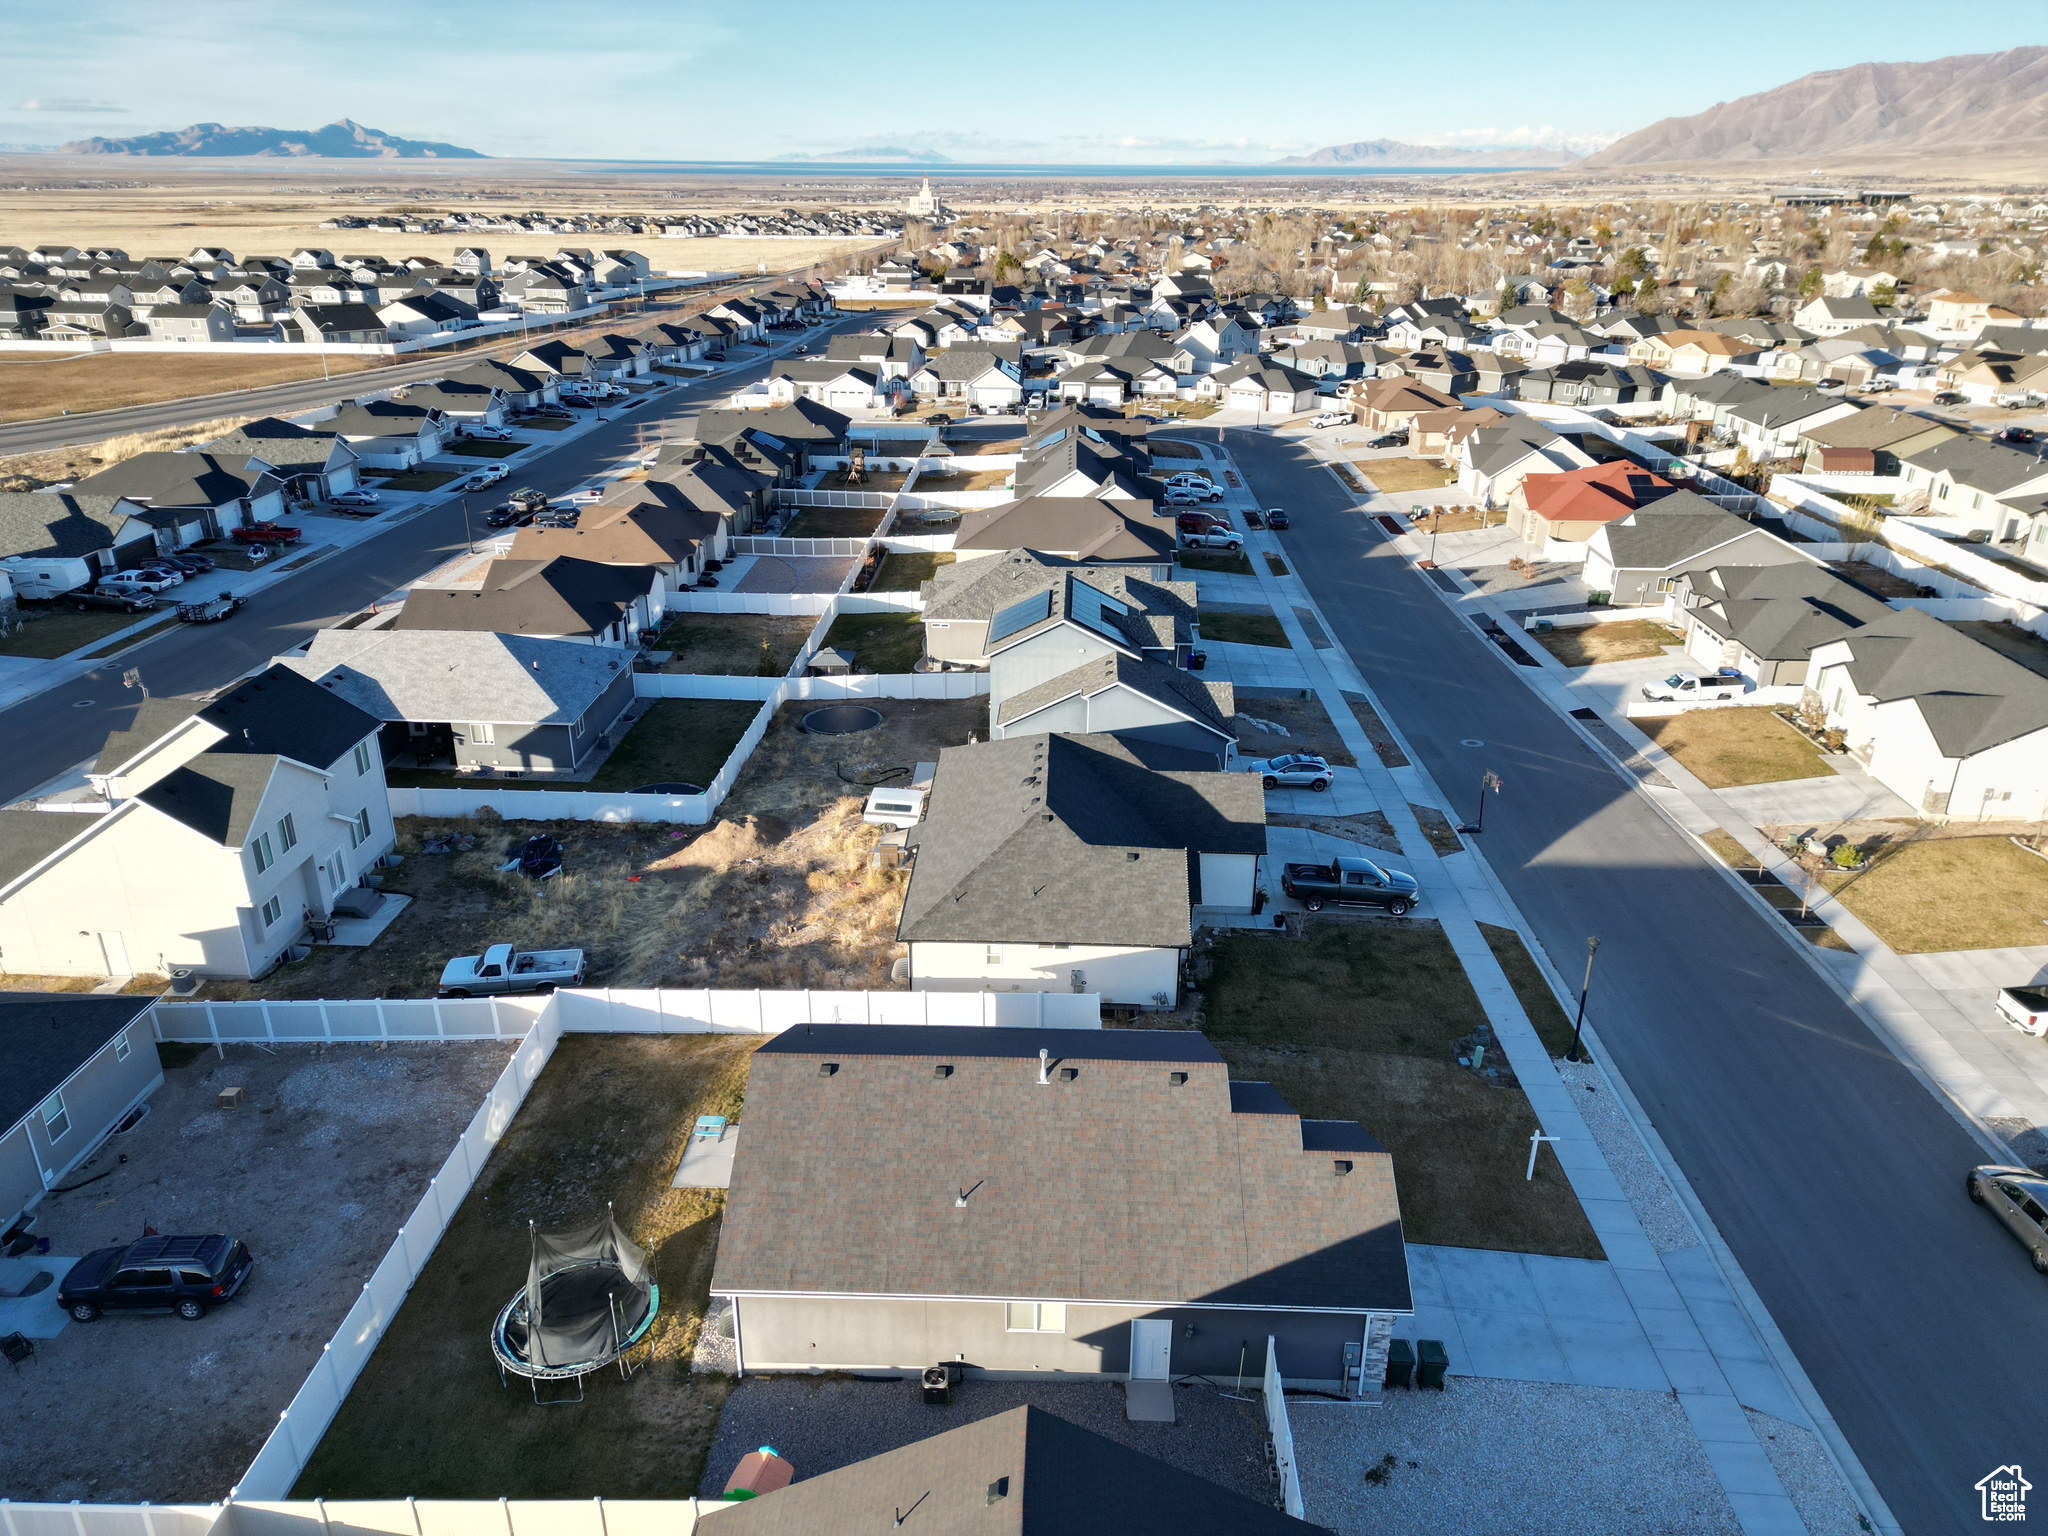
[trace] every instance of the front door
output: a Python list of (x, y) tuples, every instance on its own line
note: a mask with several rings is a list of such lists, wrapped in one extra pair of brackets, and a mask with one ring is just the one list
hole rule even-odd
[(104, 931), (97, 935), (101, 948), (107, 976), (112, 977), (127, 977), (133, 975), (121, 933), (114, 931)]
[(1130, 1359), (1130, 1379), (1166, 1381), (1170, 1379), (1171, 1321), (1166, 1319), (1133, 1320)]

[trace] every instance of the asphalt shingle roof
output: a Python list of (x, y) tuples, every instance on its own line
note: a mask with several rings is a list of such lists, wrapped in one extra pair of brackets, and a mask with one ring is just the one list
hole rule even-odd
[(379, 719), (339, 699), (282, 663), (275, 663), (263, 673), (237, 683), (198, 711), (199, 718), (223, 732), (223, 738), (208, 747), (209, 754), (276, 754), (322, 770), (334, 765), (359, 742), (379, 729)]
[(409, 594), (394, 624), (399, 629), (481, 630), (544, 636), (601, 635), (627, 612), (634, 600), (650, 592), (654, 573), (646, 567), (609, 565), (559, 556), (546, 561), (498, 559), (487, 565), (481, 587), (454, 589), (415, 588)]
[[(735, 1166), (711, 1289), (718, 1293), (813, 1293), (1286, 1307), (1320, 1311), (1409, 1310), (1411, 1299), (1392, 1160), (1359, 1126), (1349, 1129), (1351, 1171), (1336, 1178), (1328, 1151), (1306, 1147), (1302, 1121), (1291, 1112), (1234, 1113), (1227, 1065), (1199, 1032), (814, 1025), (792, 1028), (761, 1047), (751, 1065), (744, 1146)], [(1039, 1084), (1039, 1049), (1050, 1052), (1051, 1081)]]
[[(87, 996), (30, 992), (0, 993), (0, 1040), (5, 1042), (8, 1070), (0, 1075), (0, 1134), (36, 1110), (60, 1085), (156, 1002), (149, 996)], [(57, 813), (0, 812), (0, 821), (19, 815), (59, 822), (91, 819)], [(88, 1135), (98, 1132), (102, 1126), (83, 1126)], [(142, 1049), (148, 1049), (146, 1031), (140, 1038)]]
[(442, 722), (477, 720), (505, 724), (567, 723), (580, 719), (630, 663), (630, 651), (573, 641), (472, 631), (323, 629), (316, 632), (306, 657), (285, 662), (296, 672), (379, 720)]
[(1176, 522), (1170, 512), (1158, 512), (1151, 501), (1117, 498), (1028, 496), (995, 506), (963, 512), (955, 537), (955, 550), (1001, 550), (1024, 549), (1048, 552), (1084, 561), (1171, 561), (1177, 543)]

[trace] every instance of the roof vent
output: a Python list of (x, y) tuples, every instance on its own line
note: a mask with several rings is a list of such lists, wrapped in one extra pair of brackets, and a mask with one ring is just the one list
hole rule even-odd
[(933, 1078), (942, 1080), (950, 1077), (954, 1071), (954, 1067), (949, 1064), (938, 1064), (933, 1067)]
[(1189, 1075), (1186, 1071), (1171, 1071), (1168, 1075), (1170, 1086), (1182, 1086), (1187, 1083)]
[(1008, 1496), (1010, 1478), (1005, 1476), (997, 1479), (989, 1484), (985, 1501), (987, 1505), (992, 1505)]
[(1064, 1082), (1074, 1081), (1078, 1076), (1078, 1068), (1072, 1067), (1061, 1067), (1058, 1072), (1059, 1079)]
[(1338, 1159), (1333, 1161), (1333, 1175), (1338, 1176), (1347, 1175), (1353, 1171), (1354, 1163), (1350, 1160)]
[(1134, 862), (1140, 860), (1140, 853), (1137, 851), (1127, 851), (1127, 861)]
[(820, 1062), (818, 1072), (819, 1077), (830, 1077), (836, 1074), (839, 1069), (839, 1064), (835, 1062)]

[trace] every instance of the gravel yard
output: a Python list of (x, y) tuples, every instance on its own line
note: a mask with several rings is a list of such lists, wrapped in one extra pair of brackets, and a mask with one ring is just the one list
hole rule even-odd
[(1815, 1432), (1754, 1409), (1744, 1409), (1751, 1428), (1811, 1536), (1857, 1536), (1866, 1529), (1839, 1469)]
[[(37, 1232), (52, 1239), (53, 1253), (72, 1257), (141, 1236), (146, 1223), (164, 1234), (224, 1232), (244, 1239), (257, 1265), (237, 1301), (191, 1324), (166, 1314), (113, 1315), (42, 1341), (0, 1408), (0, 1496), (21, 1500), (208, 1502), (222, 1498), (260, 1447), (512, 1052), (511, 1044), (432, 1045), (228, 1046), (226, 1057), (173, 1048), (188, 1064), (169, 1069), (143, 1123), (70, 1177), (72, 1187), (111, 1169), (110, 1177), (46, 1199), (37, 1209)], [(217, 1108), (219, 1091), (239, 1085), (247, 1097), (238, 1110)]]
[(1289, 1407), (1307, 1518), (1347, 1536), (1422, 1536), (1643, 1536), (1736, 1536), (1741, 1526), (1676, 1399), (1663, 1393), (1453, 1377), (1447, 1391), (1393, 1391), (1376, 1407), (1350, 1407), (1307, 1398), (1290, 1398)]
[(743, 1454), (768, 1443), (793, 1464), (798, 1479), (810, 1478), (1022, 1405), (1035, 1406), (1124, 1445), (1253, 1498), (1278, 1503), (1278, 1491), (1269, 1480), (1264, 1458), (1265, 1428), (1259, 1402), (1234, 1403), (1207, 1386), (1179, 1385), (1174, 1390), (1178, 1424), (1132, 1424), (1124, 1417), (1122, 1388), (1112, 1383), (1050, 1383), (968, 1379), (955, 1388), (952, 1404), (943, 1407), (923, 1404), (916, 1380), (881, 1382), (838, 1377), (751, 1377), (735, 1387), (726, 1401), (699, 1489), (700, 1496), (719, 1494)]
[(1573, 1090), (1574, 1103), (1657, 1253), (1665, 1253), (1698, 1246), (1700, 1239), (1682, 1205), (1628, 1118), (1620, 1102), (1594, 1063), (1555, 1062), (1562, 1080)]

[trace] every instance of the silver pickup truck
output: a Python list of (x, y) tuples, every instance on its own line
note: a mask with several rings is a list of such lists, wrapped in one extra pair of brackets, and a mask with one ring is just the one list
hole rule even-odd
[(450, 998), (529, 991), (549, 992), (560, 986), (579, 986), (584, 982), (586, 963), (582, 949), (515, 951), (512, 945), (493, 945), (481, 955), (458, 957), (448, 962), (440, 979), (439, 996)]

